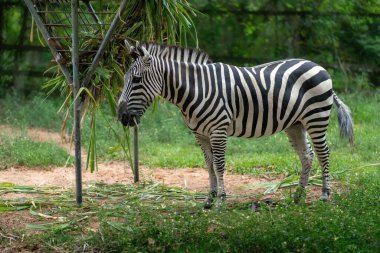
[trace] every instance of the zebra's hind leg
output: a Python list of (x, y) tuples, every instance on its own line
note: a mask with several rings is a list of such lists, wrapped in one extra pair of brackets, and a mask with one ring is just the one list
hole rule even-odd
[(225, 151), (227, 143), (227, 135), (225, 130), (215, 130), (210, 136), (210, 141), (212, 150), (213, 158), (213, 165), (216, 176), (217, 182), (217, 198), (218, 196), (217, 202), (218, 200), (217, 205), (220, 207), (226, 197), (226, 195), (224, 187), (224, 179), (223, 179), (225, 167)]
[(314, 156), (313, 150), (311, 148), (310, 144), (307, 139), (305, 129), (302, 124), (298, 123), (286, 129), (285, 131), (291, 144), (295, 150), (298, 155), (301, 162), (302, 168), (300, 177), (299, 186), (296, 191), (294, 195), (294, 202), (298, 203), (299, 202), (306, 197), (306, 192), (305, 187), (307, 186), (310, 172)]
[(326, 139), (326, 129), (323, 130), (319, 129), (317, 130), (313, 129), (309, 129), (307, 130), (311, 138), (314, 147), (314, 151), (316, 152), (320, 165), (322, 169), (322, 194), (320, 198), (322, 200), (328, 200), (330, 196), (329, 170), (329, 160), (330, 152)]
[(196, 134), (195, 135), (196, 139), (203, 152), (205, 160), (209, 174), (209, 182), (210, 188), (209, 195), (207, 199), (204, 207), (205, 209), (209, 209), (212, 207), (214, 199), (217, 195), (217, 180), (214, 169), (213, 164), (213, 157), (210, 140), (208, 137), (202, 135)]

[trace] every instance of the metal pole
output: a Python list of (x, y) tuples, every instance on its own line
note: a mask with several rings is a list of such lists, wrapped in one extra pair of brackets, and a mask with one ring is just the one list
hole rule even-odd
[(115, 30), (116, 27), (119, 21), (121, 15), (125, 8), (127, 4), (127, 0), (123, 0), (107, 32), (103, 40), (102, 41), (100, 46), (89, 68), (87, 73), (82, 82), (82, 87), (87, 87), (87, 86), (91, 79), (102, 56), (106, 48), (106, 46)]
[(133, 155), (134, 153), (134, 162), (133, 160), (134, 166), (133, 164), (134, 170), (134, 181), (135, 183), (139, 181), (139, 162), (138, 145), (138, 127), (136, 124), (134, 127), (133, 141), (134, 149)]
[(90, 2), (84, 2), (88, 10), (91, 14), (94, 19), (99, 25), (103, 25), (103, 23), (100, 19), (96, 13), (96, 12), (92, 6)]
[(72, 0), (71, 3), (72, 25), (72, 50), (73, 84), (74, 110), (74, 133), (75, 155), (75, 162), (76, 184), (76, 201), (79, 206), (82, 202), (82, 181), (81, 158), (81, 142), (80, 119), (80, 111), (81, 103), (80, 98), (76, 98), (80, 87), (79, 78), (79, 41), (78, 37), (79, 32), (78, 11), (78, 0)]
[(71, 75), (69, 71), (65, 66), (60, 63), (60, 61), (62, 58), (62, 56), (51, 43), (51, 36), (45, 26), (42, 20), (38, 14), (31, 0), (24, 0), (25, 3), (30, 12), (33, 17), (38, 28), (41, 32), (54, 58), (59, 66), (67, 81), (71, 85), (72, 81)]

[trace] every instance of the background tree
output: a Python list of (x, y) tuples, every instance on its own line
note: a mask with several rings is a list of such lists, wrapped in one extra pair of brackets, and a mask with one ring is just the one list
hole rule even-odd
[[(209, 53), (214, 61), (221, 61), (238, 65), (253, 65), (284, 58), (297, 57), (310, 59), (326, 67), (333, 76), (335, 89), (356, 90), (371, 85), (379, 85), (380, 43), (380, 6), (377, 0), (341, 0), (337, 1), (327, 0), (259, 0), (255, 1), (241, 0), (195, 0), (163, 1), (153, 0), (141, 1), (128, 1), (127, 9), (122, 17), (123, 24), (118, 28), (117, 35), (109, 44), (103, 59), (95, 74), (88, 92), (93, 95), (86, 101), (85, 112), (90, 111), (92, 131), (89, 152), (95, 154), (96, 116), (101, 104), (107, 104), (111, 115), (115, 116), (116, 100), (123, 83), (123, 76), (130, 63), (123, 41), (125, 39), (144, 41), (154, 41), (172, 44), (179, 44), (197, 47), (199, 37), (199, 47)], [(38, 58), (42, 65), (51, 67), (47, 75), (45, 86), (50, 94), (56, 95), (61, 94), (65, 97), (66, 113), (64, 125), (70, 120), (71, 90), (56, 66), (51, 66), (51, 57), (47, 49), (40, 50), (39, 34), (32, 27), (33, 22), (17, 22), (25, 17), (23, 4), (5, 0), (13, 8), (2, 8), (0, 14), (1, 24), (0, 57), (4, 74), (0, 78), (0, 96), (13, 90), (27, 94), (35, 90), (40, 90), (42, 80), (31, 81), (30, 77), (20, 78), (20, 69), (33, 65)], [(95, 9), (105, 6), (114, 11), (118, 6), (118, 1), (93, 1)], [(97, 49), (98, 43), (90, 37), (81, 41), (81, 49)], [(92, 54), (81, 56), (82, 60), (91, 59)], [(102, 31), (92, 31), (93, 34), (102, 36)], [(203, 14), (195, 16), (197, 8)], [(26, 47), (37, 51), (24, 51)]]
[(335, 78), (339, 79), (339, 86), (355, 89), (368, 83), (367, 77), (372, 85), (380, 85), (379, 75), (380, 51), (380, 6), (378, 1), (346, 0), (335, 1), (329, 0), (271, 0), (251, 1), (235, 0), (227, 1), (223, 0), (219, 1), (211, 0), (207, 1), (193, 0), (194, 6), (204, 14), (194, 19), (198, 30), (200, 47), (208, 52), (215, 61), (221, 61), (241, 65), (252, 65), (279, 59), (294, 57), (306, 58), (315, 61), (328, 68)]

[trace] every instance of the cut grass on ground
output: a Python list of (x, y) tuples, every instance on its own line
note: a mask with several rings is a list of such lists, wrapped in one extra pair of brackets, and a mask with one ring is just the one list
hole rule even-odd
[[(83, 207), (75, 207), (72, 194), (54, 189), (41, 189), (49, 198), (33, 198), (33, 202), (7, 201), (8, 205), (30, 208), (30, 216), (35, 217), (24, 227), (14, 230), (9, 227), (1, 227), (0, 232), (8, 237), (0, 237), (0, 247), (9, 251), (28, 250), (35, 250), (43, 252), (224, 252), (380, 252), (380, 219), (378, 195), (380, 191), (380, 180), (379, 167), (375, 167), (355, 174), (355, 178), (343, 193), (335, 194), (331, 202), (316, 202), (309, 204), (293, 205), (288, 198), (280, 201), (274, 206), (268, 206), (262, 203), (255, 213), (250, 207), (251, 201), (245, 200), (227, 199), (227, 205), (221, 210), (204, 211), (202, 207), (204, 195), (191, 193), (177, 188), (168, 188), (158, 184), (147, 184), (138, 186), (114, 185), (101, 184), (85, 189), (84, 203)], [(9, 185), (7, 191), (17, 190), (21, 187)]]
[[(331, 169), (335, 178), (339, 178), (339, 188), (335, 188), (332, 200), (328, 202), (314, 202), (308, 205), (293, 205), (290, 198), (280, 201), (273, 208), (262, 204), (258, 212), (253, 212), (249, 206), (251, 201), (235, 201), (228, 199), (225, 209), (206, 211), (202, 209), (203, 202), (197, 199), (200, 195), (173, 188), (167, 188), (157, 184), (149, 184), (137, 186), (117, 185), (98, 185), (85, 189), (85, 203), (77, 208), (73, 202), (73, 193), (46, 189), (47, 193), (43, 198), (12, 200), (0, 200), (0, 210), (29, 209), (34, 221), (27, 228), (12, 229), (12, 225), (0, 227), (0, 250), (16, 251), (29, 250), (67, 252), (171, 252), (175, 251), (184, 252), (380, 252), (380, 216), (379, 209), (380, 175), (379, 170), (380, 144), (378, 109), (380, 105), (380, 90), (370, 91), (365, 91), (355, 94), (340, 94), (341, 98), (352, 108), (355, 125), (356, 146), (353, 150), (339, 136), (335, 113), (333, 113), (329, 134), (329, 144), (331, 148)], [(155, 112), (147, 112), (140, 126), (141, 163), (153, 167), (197, 167), (203, 164), (203, 159), (193, 137), (184, 126), (177, 110), (167, 104), (159, 104)], [(232, 171), (261, 175), (266, 173), (297, 174), (301, 165), (283, 133), (272, 137), (253, 140), (230, 139), (227, 154), (227, 168)], [(55, 119), (59, 103), (48, 100), (43, 101), (36, 99), (26, 104), (14, 103), (9, 99), (0, 101), (0, 122), (17, 126), (20, 121), (24, 127), (35, 126), (58, 130), (59, 124), (48, 125), (48, 119)], [(97, 120), (98, 154), (101, 159), (124, 159), (115, 147), (117, 143), (101, 116)], [(4, 192), (34, 192), (29, 188), (8, 185)], [(87, 121), (83, 131), (85, 146), (88, 142), (89, 130)], [(315, 160), (312, 174), (320, 173)], [(120, 124), (113, 120), (116, 129), (121, 130)], [(33, 150), (35, 156), (46, 151)], [(43, 233), (34, 233), (35, 230), (43, 230)], [(44, 114), (40, 121), (39, 114)]]

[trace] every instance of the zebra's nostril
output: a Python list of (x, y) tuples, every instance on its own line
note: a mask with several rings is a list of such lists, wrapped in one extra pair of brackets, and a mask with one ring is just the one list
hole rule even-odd
[(121, 121), (126, 117), (126, 115), (125, 111), (119, 110), (118, 111), (118, 120)]
[(123, 114), (128, 112), (128, 107), (130, 107), (126, 104), (128, 104), (125, 100), (119, 99), (119, 101), (117, 105), (117, 113), (119, 118), (122, 117)]
[(124, 126), (128, 126), (130, 121), (130, 115), (126, 112), (122, 112), (124, 113), (119, 114), (119, 120)]
[(121, 112), (121, 110), (118, 115), (118, 120), (125, 126), (133, 126), (139, 123), (139, 117), (137, 113), (138, 112), (130, 111), (125, 111)]

